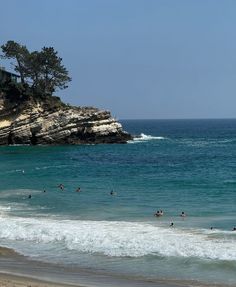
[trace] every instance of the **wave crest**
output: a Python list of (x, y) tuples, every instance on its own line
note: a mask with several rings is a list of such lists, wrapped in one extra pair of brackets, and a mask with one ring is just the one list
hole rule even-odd
[(23, 241), (28, 242), (28, 246), (36, 242), (40, 245), (55, 243), (59, 244), (68, 250), (74, 250), (78, 252), (91, 253), (93, 254), (98, 253), (108, 256), (121, 257), (139, 257), (147, 255), (186, 257), (191, 257), (215, 260), (216, 259), (221, 260), (236, 261), (236, 236), (230, 232), (228, 240), (226, 234), (221, 238), (217, 237), (213, 239), (211, 231), (201, 230), (188, 230), (156, 226), (148, 223), (126, 222), (95, 221), (75, 220), (67, 220), (19, 218), (11, 218), (0, 218), (0, 239), (14, 241), (17, 247), (17, 241)]

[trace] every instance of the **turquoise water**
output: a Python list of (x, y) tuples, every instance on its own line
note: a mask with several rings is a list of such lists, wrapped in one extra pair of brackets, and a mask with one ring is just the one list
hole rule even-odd
[[(236, 224), (235, 206), (236, 202), (236, 120), (131, 120), (122, 122), (125, 129), (136, 136), (135, 140), (125, 145), (86, 145), (80, 146), (34, 147), (26, 146), (0, 147), (0, 245), (11, 247), (23, 254), (38, 260), (86, 268), (112, 274), (158, 279), (174, 279), (199, 280), (205, 282), (225, 282), (236, 285), (236, 232), (231, 231)], [(164, 210), (164, 216), (159, 218), (152, 215), (159, 209)], [(179, 216), (183, 210), (188, 215), (184, 219)], [(65, 186), (64, 191), (57, 187), (61, 183)], [(81, 187), (81, 193), (76, 192), (77, 187)], [(169, 227), (170, 222), (174, 222), (174, 228)], [(116, 195), (109, 195), (112, 189)]]

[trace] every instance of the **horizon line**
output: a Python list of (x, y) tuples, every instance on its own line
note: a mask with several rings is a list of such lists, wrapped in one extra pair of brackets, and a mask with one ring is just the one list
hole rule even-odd
[(236, 118), (121, 118), (123, 119), (115, 118), (120, 121), (121, 119), (121, 121), (128, 120), (126, 121), (131, 120), (236, 120)]

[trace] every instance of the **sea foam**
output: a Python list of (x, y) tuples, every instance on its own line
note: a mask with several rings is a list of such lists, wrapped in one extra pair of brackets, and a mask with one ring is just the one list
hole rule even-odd
[(165, 137), (157, 136), (147, 135), (143, 133), (142, 132), (139, 136), (135, 136), (133, 140), (134, 141), (128, 141), (130, 142), (134, 142), (132, 143), (137, 142), (135, 143), (140, 142), (154, 140), (162, 140), (166, 139)]
[(147, 255), (160, 256), (187, 257), (215, 260), (215, 259), (232, 261), (236, 261), (236, 235), (232, 232), (227, 240), (227, 234), (221, 238), (211, 238), (211, 231), (202, 230), (180, 229), (156, 226), (150, 223), (103, 221), (67, 220), (35, 218), (0, 217), (0, 239), (13, 242), (17, 250), (17, 241), (29, 242), (29, 246), (34, 243), (43, 244), (43, 245), (56, 243), (61, 245), (63, 249), (79, 252), (95, 254), (98, 253), (108, 256), (121, 257), (139, 257)]

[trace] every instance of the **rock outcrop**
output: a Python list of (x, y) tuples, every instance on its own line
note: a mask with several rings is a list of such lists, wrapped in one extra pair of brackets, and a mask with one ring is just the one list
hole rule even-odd
[(42, 100), (38, 101), (29, 101), (23, 104), (15, 103), (11, 103), (2, 97), (0, 104), (0, 145), (26, 144), (33, 145), (38, 145), (80, 144), (115, 143), (125, 143), (132, 138), (131, 135), (123, 131), (121, 124), (111, 117), (110, 112), (91, 107), (75, 107), (63, 104), (56, 96), (50, 105), (46, 102)]

